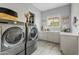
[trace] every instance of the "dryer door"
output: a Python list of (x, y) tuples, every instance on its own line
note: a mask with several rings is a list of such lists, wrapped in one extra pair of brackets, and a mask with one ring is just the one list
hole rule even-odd
[(2, 38), (2, 42), (4, 46), (8, 47), (12, 47), (20, 43), (20, 40), (21, 42), (23, 38), (24, 40), (23, 34), (23, 30), (21, 28), (17, 27), (12, 27), (10, 28), (9, 28), (3, 33)]
[(38, 36), (38, 31), (36, 27), (32, 27), (34, 28), (31, 28), (30, 35), (30, 40), (36, 40)]

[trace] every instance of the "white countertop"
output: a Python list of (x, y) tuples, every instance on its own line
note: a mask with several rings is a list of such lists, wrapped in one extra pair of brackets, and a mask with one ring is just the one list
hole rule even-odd
[(78, 36), (78, 33), (74, 33), (70, 32), (72, 33), (68, 32), (64, 32), (54, 31), (39, 31), (42, 32), (47, 32), (45, 33), (50, 32), (59, 32), (61, 36), (62, 35), (69, 35)]
[(60, 32), (58, 31), (38, 31), (41, 32)]
[(70, 33), (64, 32), (60, 32), (60, 35), (71, 35), (78, 36), (78, 33)]

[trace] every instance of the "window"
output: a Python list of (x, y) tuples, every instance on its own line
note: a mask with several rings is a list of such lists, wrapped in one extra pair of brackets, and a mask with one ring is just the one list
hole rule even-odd
[(48, 26), (53, 27), (59, 27), (59, 17), (48, 17), (48, 21), (46, 22), (48, 22)]

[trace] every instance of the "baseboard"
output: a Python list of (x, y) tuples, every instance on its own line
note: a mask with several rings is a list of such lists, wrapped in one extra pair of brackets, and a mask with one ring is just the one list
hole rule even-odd
[(59, 44), (61, 43), (52, 42), (47, 40), (38, 39), (38, 41), (46, 41), (50, 43)]

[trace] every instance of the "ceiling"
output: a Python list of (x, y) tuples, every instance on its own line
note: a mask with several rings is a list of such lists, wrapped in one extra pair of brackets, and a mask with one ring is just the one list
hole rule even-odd
[(33, 3), (33, 5), (41, 11), (45, 11), (51, 9), (59, 7), (70, 4), (68, 3)]

